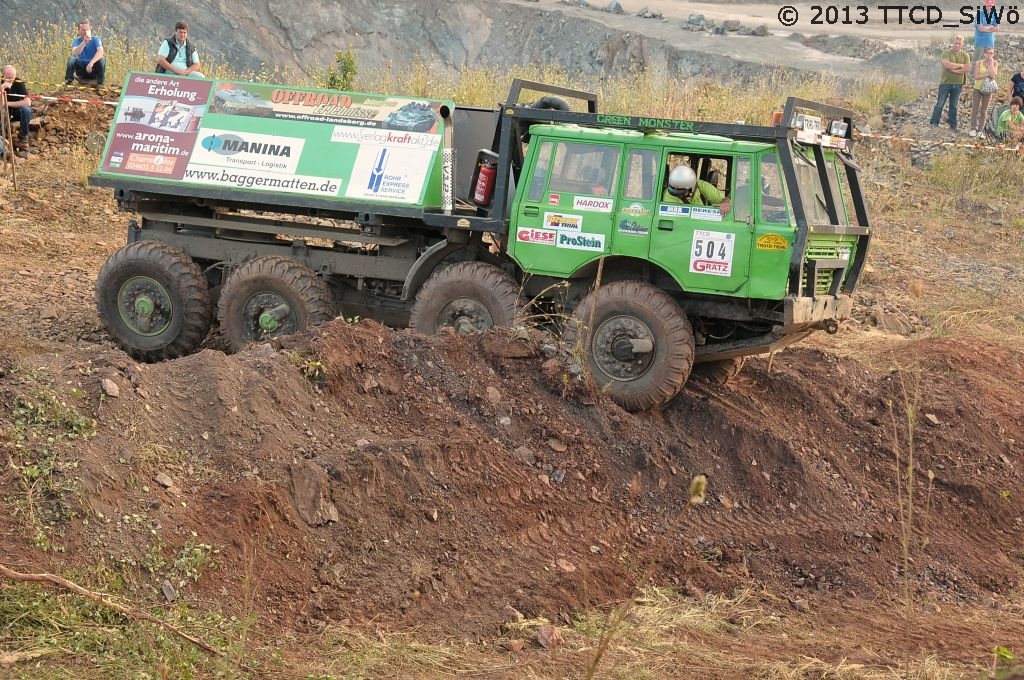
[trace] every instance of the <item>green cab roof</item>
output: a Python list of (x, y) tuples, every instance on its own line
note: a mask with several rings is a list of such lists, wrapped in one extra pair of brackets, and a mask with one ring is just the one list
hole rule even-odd
[(680, 146), (707, 151), (754, 153), (774, 148), (775, 144), (734, 140), (724, 136), (704, 134), (654, 131), (646, 134), (637, 130), (629, 130), (583, 126), (572, 124), (545, 124), (534, 125), (530, 127), (531, 135), (592, 142), (637, 144), (646, 143), (662, 146)]

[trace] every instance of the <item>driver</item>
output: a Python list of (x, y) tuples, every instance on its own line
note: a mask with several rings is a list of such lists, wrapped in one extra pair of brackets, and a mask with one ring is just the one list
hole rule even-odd
[(698, 180), (693, 169), (686, 165), (679, 165), (669, 173), (667, 184), (662, 197), (662, 203), (717, 206), (723, 215), (728, 213), (730, 206), (730, 202), (723, 192), (709, 182), (702, 180)]

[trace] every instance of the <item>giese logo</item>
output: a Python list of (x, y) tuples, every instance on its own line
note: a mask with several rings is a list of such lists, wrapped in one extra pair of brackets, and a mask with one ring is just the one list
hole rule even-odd
[(547, 245), (554, 245), (556, 241), (556, 236), (557, 232), (550, 230), (524, 228), (517, 230), (517, 241), (528, 243), (533, 243)]

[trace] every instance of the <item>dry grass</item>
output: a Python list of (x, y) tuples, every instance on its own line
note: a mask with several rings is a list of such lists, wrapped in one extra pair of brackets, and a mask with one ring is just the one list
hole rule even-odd
[[(987, 668), (982, 664), (949, 663), (928, 655), (898, 671), (888, 665), (854, 660), (847, 656), (854, 640), (838, 644), (820, 644), (834, 635), (812, 624), (792, 620), (774, 610), (775, 597), (768, 593), (744, 590), (731, 597), (715, 595), (693, 600), (670, 589), (648, 588), (638, 597), (607, 651), (595, 677), (646, 680), (682, 678), (777, 680), (894, 680), (901, 677), (917, 680), (947, 680), (980, 676)], [(602, 613), (588, 613), (559, 629), (564, 642), (556, 649), (544, 650), (536, 641), (538, 629), (551, 623), (544, 619), (531, 619), (508, 623), (501, 638), (470, 642), (424, 642), (424, 637), (411, 633), (398, 634), (352, 626), (328, 625), (319, 635), (294, 639), (279, 648), (282, 666), (278, 677), (329, 680), (345, 678), (402, 678), (408, 680), (460, 677), (518, 680), (559, 680), (583, 678), (607, 618)], [(861, 658), (877, 656), (869, 650), (861, 650)]]

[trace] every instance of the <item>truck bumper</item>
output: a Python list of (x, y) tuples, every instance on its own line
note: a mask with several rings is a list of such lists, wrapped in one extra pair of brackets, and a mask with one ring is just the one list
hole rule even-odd
[(776, 326), (766, 335), (730, 342), (696, 347), (694, 362), (699, 363), (778, 351), (809, 336), (814, 331), (823, 329), (829, 332), (835, 332), (839, 320), (850, 317), (853, 306), (853, 298), (848, 295), (843, 294), (834, 296), (801, 297), (789, 296), (784, 300), (784, 324)]
[(783, 329), (829, 320), (838, 320), (847, 318), (851, 315), (853, 307), (853, 299), (850, 295), (841, 294), (836, 296), (826, 295), (807, 297), (788, 296), (785, 300)]

